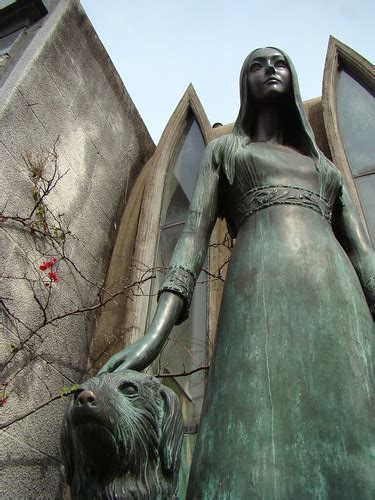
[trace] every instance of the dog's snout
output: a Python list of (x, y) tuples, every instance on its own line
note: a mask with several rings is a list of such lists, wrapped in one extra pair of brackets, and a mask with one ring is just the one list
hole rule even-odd
[(84, 405), (92, 406), (96, 406), (96, 395), (90, 390), (86, 389), (86, 390), (81, 391), (78, 395), (76, 399), (75, 404), (79, 406)]

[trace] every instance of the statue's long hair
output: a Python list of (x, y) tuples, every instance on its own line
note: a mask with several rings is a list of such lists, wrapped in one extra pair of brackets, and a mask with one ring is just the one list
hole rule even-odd
[[(291, 145), (314, 160), (319, 179), (320, 193), (324, 192), (327, 169), (335, 166), (327, 159), (317, 146), (313, 132), (305, 113), (300, 93), (297, 75), (293, 64), (288, 55), (282, 50), (272, 47), (267, 47), (278, 51), (284, 56), (291, 75), (291, 87), (288, 93), (282, 97), (284, 134), (283, 139), (285, 144)], [(224, 168), (229, 184), (233, 183), (235, 172), (235, 155), (238, 147), (251, 142), (252, 130), (255, 124), (256, 112), (255, 102), (249, 88), (248, 76), (254, 55), (259, 48), (251, 52), (246, 58), (241, 69), (240, 80), (240, 109), (232, 133), (232, 139), (227, 146), (226, 157), (224, 161)]]

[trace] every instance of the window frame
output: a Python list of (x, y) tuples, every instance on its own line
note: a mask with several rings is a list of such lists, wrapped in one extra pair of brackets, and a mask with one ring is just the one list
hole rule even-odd
[[(154, 267), (159, 235), (163, 194), (166, 177), (176, 152), (179, 147), (187, 126), (192, 115), (197, 122), (203, 137), (206, 146), (213, 138), (212, 129), (202, 106), (192, 85), (190, 84), (171, 117), (163, 133), (153, 156), (150, 161), (151, 165), (148, 172), (143, 194), (142, 204), (139, 217), (138, 228), (134, 251), (134, 262), (138, 263), (139, 270), (134, 268), (132, 280), (137, 280), (146, 270)], [(133, 334), (132, 342), (144, 336), (147, 320), (147, 314), (152, 287), (150, 281), (143, 286), (143, 295), (135, 297), (129, 305), (132, 310), (127, 310), (125, 315), (126, 329), (133, 329)], [(208, 342), (211, 337), (213, 328), (217, 324), (211, 319), (210, 302), (210, 282), (207, 286), (208, 303), (207, 328)], [(210, 249), (208, 255), (208, 265), (210, 269)]]
[(342, 173), (347, 184), (351, 195), (359, 211), (363, 223), (368, 233), (367, 224), (365, 216), (357, 189), (355, 185), (354, 179), (345, 150), (338, 123), (337, 108), (337, 97), (336, 93), (337, 85), (337, 79), (340, 68), (344, 68), (350, 74), (351, 74), (373, 92), (375, 92), (375, 81), (373, 65), (368, 61), (346, 45), (331, 36), (329, 41), (323, 77), (322, 103), (324, 124), (333, 162), (339, 169)]

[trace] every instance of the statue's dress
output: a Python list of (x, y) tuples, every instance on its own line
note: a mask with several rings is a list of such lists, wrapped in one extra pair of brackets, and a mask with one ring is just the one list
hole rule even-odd
[(374, 326), (359, 279), (347, 255), (335, 236), (333, 225), (341, 220), (340, 211), (349, 209), (340, 174), (332, 165), (319, 178), (312, 159), (284, 146), (267, 143), (252, 143), (239, 147), (235, 157), (235, 173), (232, 185), (225, 173), (222, 148), (227, 146), (231, 136), (226, 136), (207, 148), (189, 218), (182, 238), (176, 248), (163, 290), (172, 290), (189, 300), (194, 279), (199, 271), (212, 222), (218, 214), (225, 216), (236, 239), (227, 274), (200, 428), (192, 466), (187, 498), (229, 499), (375, 498), (375, 461), (374, 422), (370, 409), (374, 401), (374, 372), (372, 366)]

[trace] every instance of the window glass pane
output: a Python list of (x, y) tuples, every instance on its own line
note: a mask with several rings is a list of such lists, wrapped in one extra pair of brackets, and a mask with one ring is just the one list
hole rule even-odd
[[(161, 224), (169, 224), (177, 222), (185, 221), (186, 217), (190, 204), (190, 200), (186, 196), (180, 184), (174, 176), (170, 180), (166, 194), (165, 200), (169, 200), (168, 201), (168, 205), (164, 207), (167, 212), (162, 213), (162, 217)], [(167, 205), (167, 201), (165, 202)]]
[(161, 219), (161, 224), (168, 224), (180, 220), (184, 217), (189, 207), (194, 189), (199, 169), (200, 162), (205, 148), (204, 140), (197, 121), (191, 117), (179, 147), (176, 152), (172, 162), (174, 165), (169, 171), (166, 178), (163, 195)]
[(2, 9), (6, 7), (11, 4), (16, 2), (16, 0), (0, 0), (0, 9)]
[(344, 69), (341, 69), (337, 76), (337, 87), (336, 91), (337, 99), (337, 116), (340, 131), (345, 150), (352, 173), (354, 177), (361, 174), (366, 173), (375, 172), (375, 97), (373, 92), (362, 84), (352, 75)]
[[(163, 193), (161, 216), (159, 231), (159, 238), (155, 266), (161, 269), (168, 268), (174, 248), (183, 229), (194, 190), (201, 158), (205, 147), (204, 139), (197, 122), (191, 115), (180, 144), (173, 157), (166, 176)], [(156, 369), (159, 373), (181, 373), (190, 371), (205, 365), (207, 349), (206, 340), (207, 310), (207, 295), (206, 276), (203, 271), (197, 282), (191, 306), (189, 318), (181, 325), (175, 326), (163, 351), (154, 364)], [(201, 370), (188, 376), (176, 377), (174, 382), (180, 393), (184, 395), (184, 419), (186, 425), (198, 424), (203, 400), (205, 380), (205, 370)], [(163, 273), (159, 271), (152, 285), (152, 296), (150, 303), (148, 319), (149, 324), (156, 306), (156, 294), (164, 279)]]
[(183, 223), (172, 226), (163, 228), (160, 230), (157, 256), (156, 265), (159, 267), (167, 268), (169, 265), (173, 251), (185, 224)]
[(0, 38), (0, 54), (4, 54), (9, 53), (12, 47), (12, 46), (19, 36), (23, 34), (23, 30), (19, 30), (15, 32), (2, 38)]
[(365, 216), (368, 229), (370, 237), (372, 241), (373, 246), (375, 246), (375, 174), (374, 174), (364, 176), (355, 178), (354, 180), (358, 193)]
[(29, 27), (49, 13), (42, 0), (24, 1), (12, 2), (0, 0), (0, 38), (8, 35), (22, 28)]

